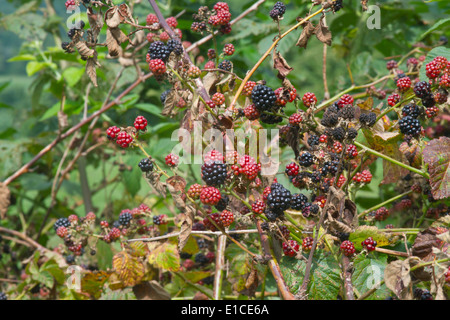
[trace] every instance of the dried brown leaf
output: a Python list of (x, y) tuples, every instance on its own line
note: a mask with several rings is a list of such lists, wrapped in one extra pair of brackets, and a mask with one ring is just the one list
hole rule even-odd
[(298, 46), (306, 49), (308, 41), (313, 34), (314, 34), (315, 28), (311, 22), (309, 21), (308, 21), (301, 26), (303, 26), (303, 30), (296, 44), (296, 46)]

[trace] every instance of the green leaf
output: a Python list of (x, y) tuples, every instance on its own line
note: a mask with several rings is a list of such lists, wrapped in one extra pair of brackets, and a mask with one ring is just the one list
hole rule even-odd
[(377, 286), (379, 286), (377, 290), (366, 299), (371, 300), (382, 300), (389, 296), (390, 292), (384, 284), (380, 286), (379, 285), (384, 279), (384, 270), (387, 264), (387, 256), (379, 254), (375, 256), (371, 255), (367, 256), (363, 255), (359, 255), (354, 259), (353, 264), (354, 270), (352, 276), (352, 283), (356, 292), (357, 292), (361, 295)]
[(419, 41), (426, 37), (427, 35), (436, 30), (448, 24), (450, 24), (450, 18), (448, 18), (446, 19), (440, 20), (437, 22), (430, 28), (425, 32), (419, 36), (416, 40), (417, 41)]
[[(310, 280), (308, 286), (308, 297), (312, 300), (336, 300), (341, 286), (340, 267), (334, 257), (324, 252), (318, 251), (314, 256), (311, 268)], [(280, 268), (287, 285), (292, 293), (296, 294), (302, 284), (305, 273), (306, 263), (304, 260), (300, 260), (290, 257), (284, 256), (280, 262)]]
[(63, 72), (63, 77), (67, 83), (68, 87), (72, 87), (76, 85), (81, 78), (85, 72), (86, 71), (82, 68), (76, 67), (67, 67)]

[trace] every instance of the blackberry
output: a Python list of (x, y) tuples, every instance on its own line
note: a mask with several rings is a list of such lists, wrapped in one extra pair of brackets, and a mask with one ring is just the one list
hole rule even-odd
[(430, 108), (434, 106), (436, 102), (435, 101), (433, 94), (430, 94), (426, 96), (421, 100), (424, 107), (426, 108)]
[(298, 194), (293, 194), (291, 198), (290, 205), (293, 210), (297, 210), (299, 211), (303, 209), (308, 200), (306, 196), (300, 193), (296, 193)]
[(357, 130), (353, 128), (349, 128), (347, 132), (347, 139), (352, 140), (353, 140), (357, 137), (358, 133), (358, 131)]
[(431, 85), (426, 81), (421, 81), (414, 85), (414, 89), (413, 89), (416, 96), (420, 98), (424, 98), (426, 96), (430, 94), (431, 90)]
[(132, 212), (125, 212), (121, 214), (120, 213), (119, 219), (118, 221), (121, 226), (125, 227), (129, 227), (131, 221), (133, 217), (131, 213)]
[(307, 152), (303, 152), (299, 157), (299, 164), (302, 166), (307, 167), (311, 166), (314, 162), (314, 157), (311, 153)]
[(67, 36), (71, 39), (75, 36), (76, 32), (76, 30), (77, 29), (73, 28), (71, 29), (67, 32)]
[(350, 105), (346, 105), (338, 112), (338, 116), (344, 119), (349, 120), (353, 119), (355, 116), (355, 111), (354, 107)]
[(403, 134), (415, 136), (419, 135), (421, 131), (421, 126), (419, 120), (414, 118), (410, 116), (407, 116), (401, 119), (398, 122), (400, 130)]
[(150, 160), (149, 158), (145, 158), (141, 160), (138, 165), (142, 172), (149, 172), (153, 171), (153, 164)]
[(260, 119), (262, 123), (270, 124), (274, 124), (282, 122), (283, 120), (282, 116), (280, 116), (269, 114), (263, 112), (260, 116)]
[(229, 203), (229, 197), (227, 195), (223, 194), (222, 193), (221, 198), (217, 204), (215, 206), (216, 209), (220, 211), (221, 211), (225, 210)]
[(273, 89), (267, 86), (263, 85), (256, 85), (253, 89), (251, 95), (252, 100), (257, 109), (261, 111), (264, 110), (270, 110), (274, 105), (276, 101), (276, 97), (275, 93)]
[(331, 132), (331, 134), (335, 140), (339, 141), (343, 141), (345, 137), (346, 133), (344, 128), (342, 127), (336, 127), (338, 128), (334, 128)]
[(284, 188), (277, 188), (271, 191), (267, 198), (267, 205), (269, 209), (270, 210), (275, 212), (279, 214), (283, 213), (286, 210), (290, 208), (291, 194), (291, 192), (283, 187)]
[(420, 113), (420, 108), (415, 104), (406, 104), (402, 109), (402, 115), (405, 116), (411, 116), (411, 117), (415, 118), (419, 117)]
[(359, 122), (360, 120), (361, 124), (366, 125), (370, 127), (374, 125), (376, 123), (376, 119), (377, 117), (375, 113), (371, 112), (369, 113), (362, 113), (359, 118)]
[(328, 111), (326, 111), (323, 116), (321, 120), (321, 124), (326, 127), (331, 127), (335, 126), (338, 122), (339, 121), (338, 116), (336, 113)]
[(283, 16), (286, 11), (286, 7), (284, 3), (280, 1), (277, 1), (269, 14), (270, 16), (273, 20), (277, 20), (281, 17)]
[(202, 178), (208, 186), (217, 186), (222, 185), (225, 181), (227, 177), (227, 172), (226, 165), (223, 163), (219, 161), (206, 161), (202, 166), (201, 170)]
[(267, 207), (264, 213), (269, 221), (274, 222), (279, 216), (279, 214), (274, 211), (270, 210)]
[(218, 64), (218, 69), (224, 70), (230, 72), (232, 70), (233, 64), (228, 60), (224, 60)]
[(167, 97), (171, 90), (169, 89), (165, 91), (160, 95), (160, 100), (163, 105), (164, 105)]
[(308, 137), (307, 143), (308, 142), (309, 147), (315, 147), (313, 146), (319, 145), (320, 142), (319, 137), (319, 136), (312, 134)]
[(337, 0), (332, 2), (332, 8), (333, 12), (336, 12), (343, 8), (343, 0)]
[(201, 265), (209, 263), (209, 259), (207, 258), (205, 254), (201, 253), (197, 253), (195, 256), (195, 262), (201, 264)]
[(67, 218), (60, 218), (55, 222), (53, 227), (55, 231), (60, 227), (64, 227), (66, 228), (70, 227), (71, 223), (70, 222)]
[(162, 41), (156, 41), (152, 43), (151, 43), (149, 47), (148, 52), (150, 56), (151, 59), (160, 59), (165, 62), (167, 61), (170, 55), (171, 51)]
[(171, 39), (167, 42), (167, 46), (170, 51), (175, 53), (177, 55), (181, 55), (183, 52), (183, 47), (180, 41), (176, 39)]

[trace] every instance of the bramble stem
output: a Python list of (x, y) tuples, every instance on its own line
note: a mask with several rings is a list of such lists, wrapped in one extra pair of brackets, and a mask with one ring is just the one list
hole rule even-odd
[(428, 173), (422, 171), (416, 168), (410, 166), (392, 158), (387, 156), (364, 145), (356, 141), (355, 140), (354, 144), (359, 147), (370, 153), (390, 162), (402, 167), (410, 171), (417, 173), (426, 178), (429, 179), (429, 177)]

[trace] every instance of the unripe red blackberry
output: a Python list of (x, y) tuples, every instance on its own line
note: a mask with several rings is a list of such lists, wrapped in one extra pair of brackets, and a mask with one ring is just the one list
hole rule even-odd
[(224, 94), (220, 93), (221, 92), (216, 92), (211, 98), (214, 103), (218, 106), (220, 106), (225, 103), (225, 98)]
[(287, 256), (292, 257), (296, 255), (299, 250), (300, 247), (297, 241), (293, 240), (288, 240), (287, 242), (283, 242), (282, 246), (284, 254)]
[(136, 129), (137, 130), (145, 131), (148, 123), (145, 117), (141, 116), (137, 116), (134, 122), (134, 126)]
[(151, 13), (147, 15), (146, 20), (146, 24), (149, 25), (153, 25), (155, 23), (159, 23), (159, 21), (156, 15)]
[(352, 144), (349, 144), (347, 147), (346, 151), (346, 155), (351, 159), (355, 158), (358, 154), (358, 152), (356, 146)]
[(302, 242), (302, 247), (304, 251), (310, 251), (312, 249), (313, 241), (314, 241), (312, 237), (305, 237)]
[(388, 98), (388, 104), (392, 107), (396, 105), (396, 104), (400, 102), (400, 95), (399, 97), (398, 93), (395, 93), (391, 94)]
[(300, 168), (295, 162), (292, 162), (287, 165), (286, 166), (285, 173), (289, 176), (294, 176), (298, 175)]
[(122, 131), (117, 134), (117, 138), (116, 143), (122, 147), (122, 148), (126, 148), (133, 142), (133, 138), (127, 133), (128, 132)]
[(398, 79), (396, 84), (399, 91), (403, 93), (404, 92), (405, 92), (411, 88), (411, 79), (408, 77), (403, 77), (399, 79)]
[(219, 190), (217, 188), (213, 187), (204, 187), (201, 192), (200, 195), (200, 201), (204, 204), (213, 206), (217, 204), (221, 198), (221, 194)]
[(205, 64), (204, 69), (208, 70), (209, 69), (215, 69), (215, 64), (213, 60), (210, 60)]
[(108, 128), (106, 132), (109, 140), (110, 139), (112, 140), (116, 139), (118, 134), (121, 130), (121, 129), (116, 126), (112, 126)]
[(173, 167), (177, 166), (179, 161), (179, 157), (178, 156), (171, 153), (172, 154), (168, 154), (165, 158), (166, 165)]
[(230, 43), (225, 45), (223, 51), (226, 56), (230, 56), (234, 54), (235, 50), (235, 48), (233, 44)]
[(337, 103), (340, 109), (347, 105), (353, 105), (354, 101), (354, 97), (348, 94), (345, 94), (341, 96)]
[(390, 70), (398, 68), (398, 65), (396, 61), (395, 60), (391, 60), (387, 62), (386, 65), (387, 70)]
[(166, 23), (172, 28), (176, 28), (178, 26), (178, 22), (176, 18), (174, 17), (170, 17), (166, 19)]
[(219, 218), (223, 227), (227, 227), (231, 225), (232, 224), (234, 220), (234, 216), (232, 212), (228, 210), (223, 210), (220, 214)]
[(309, 107), (313, 106), (317, 103), (317, 99), (314, 93), (308, 92), (303, 95), (302, 100), (304, 105), (309, 108)]
[(348, 240), (346, 240), (341, 243), (340, 248), (345, 256), (349, 257), (353, 255), (355, 252), (356, 251), (355, 248), (354, 244), (350, 241)]
[(222, 223), (220, 219), (220, 214), (218, 213), (212, 213), (203, 219), (203, 225), (208, 229), (211, 231), (217, 231), (217, 229), (216, 225), (219, 227), (223, 227)]
[(254, 104), (250, 104), (244, 108), (244, 114), (247, 119), (251, 120), (255, 120), (259, 118), (260, 117), (260, 113), (259, 112), (256, 108)]
[(200, 195), (203, 188), (200, 184), (195, 184), (191, 185), (187, 193), (188, 196), (194, 200), (196, 200), (200, 198)]

